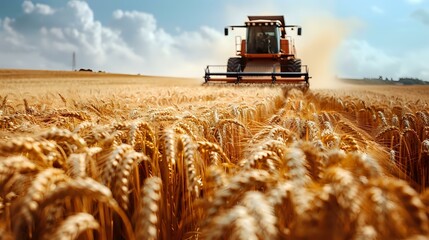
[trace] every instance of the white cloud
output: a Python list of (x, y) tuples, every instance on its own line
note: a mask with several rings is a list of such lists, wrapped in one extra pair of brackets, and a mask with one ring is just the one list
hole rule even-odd
[(400, 57), (394, 56), (373, 46), (365, 40), (351, 39), (343, 43), (338, 54), (338, 65), (341, 77), (376, 77), (380, 76), (397, 79), (401, 77), (417, 77), (424, 80), (429, 80), (429, 72), (426, 62), (429, 55), (429, 48), (420, 49), (420, 51), (411, 52)]
[(207, 27), (201, 27), (198, 31), (189, 32), (183, 31), (170, 33), (159, 27), (153, 15), (144, 12), (116, 10), (113, 14), (110, 25), (104, 25), (95, 19), (93, 11), (85, 1), (71, 0), (64, 8), (54, 9), (46, 5), (34, 4), (30, 1), (24, 1), (22, 7), (24, 15), (16, 19), (5, 18), (1, 19), (0, 34), (0, 50), (3, 54), (0, 58), (0, 66), (14, 68), (70, 69), (72, 52), (76, 52), (77, 56), (78, 68), (89, 68), (114, 72), (137, 73), (156, 75), (194, 76), (201, 77), (206, 64), (217, 64), (226, 62), (225, 56), (229, 56), (233, 51), (233, 41), (224, 37), (222, 33)]
[(33, 12), (35, 12), (44, 15), (51, 15), (56, 11), (48, 5), (38, 3), (34, 4), (30, 1), (29, 0), (25, 0), (22, 5), (22, 6), (24, 13), (29, 14)]
[(427, 10), (423, 9), (419, 9), (415, 11), (410, 15), (413, 17), (417, 20), (424, 24), (425, 25), (429, 26), (429, 12)]
[(342, 75), (348, 75), (351, 77), (376, 77), (380, 75), (387, 76), (399, 77), (399, 73), (398, 70), (400, 66), (400, 59), (390, 56), (384, 52), (372, 46), (367, 41), (354, 39), (352, 40), (348, 40), (343, 43), (338, 55), (340, 60), (340, 70)]
[(24, 1), (22, 5), (23, 11), (28, 14), (34, 11), (35, 6), (34, 5), (31, 1)]
[(42, 4), (36, 4), (36, 11), (41, 14), (46, 15), (50, 15), (54, 13), (54, 11), (50, 6)]
[(1, 29), (5, 36), (1, 36), (0, 41), (4, 43), (6, 50), (8, 48), (13, 49), (20, 48), (23, 41), (23, 37), (17, 32), (14, 30), (12, 26), (15, 22), (15, 20), (7, 17), (2, 21)]
[(429, 68), (427, 64), (428, 60), (429, 52), (429, 47), (425, 47), (425, 48), (418, 50), (420, 51), (408, 52), (401, 61), (401, 66), (400, 71), (401, 77), (416, 77), (429, 81)]
[(372, 5), (371, 7), (371, 11), (376, 14), (383, 14), (385, 13), (384, 9), (383, 9), (380, 7), (376, 5)]
[(411, 4), (419, 4), (425, 1), (426, 0), (407, 0), (405, 1)]

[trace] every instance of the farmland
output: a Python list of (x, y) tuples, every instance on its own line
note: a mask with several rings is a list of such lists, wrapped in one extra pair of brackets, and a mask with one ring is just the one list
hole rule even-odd
[(279, 88), (203, 87), (200, 79), (187, 79), (118, 75), (102, 73), (80, 73), (2, 70), (0, 76), (0, 238), (12, 239), (226, 239), (424, 239), (429, 233), (429, 175), (429, 120), (427, 86), (361, 86), (338, 90), (311, 90), (305, 94), (296, 90), (284, 91)]

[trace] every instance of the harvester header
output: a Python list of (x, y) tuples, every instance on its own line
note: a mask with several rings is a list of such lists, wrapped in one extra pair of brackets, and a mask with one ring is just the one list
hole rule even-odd
[(248, 21), (245, 21), (244, 25), (235, 25), (226, 27), (224, 31), (225, 35), (229, 35), (229, 29), (240, 28), (246, 29), (246, 37), (236, 36), (236, 57), (232, 57), (228, 59), (227, 65), (210, 65), (206, 67), (204, 79), (206, 84), (239, 84), (243, 83), (250, 84), (276, 84), (294, 86), (307, 90), (309, 86), (309, 78), (308, 67), (301, 64), (301, 60), (297, 58), (294, 40), (288, 33), (296, 28), (297, 35), (302, 35), (302, 27), (295, 25), (286, 25), (283, 16), (248, 16)]

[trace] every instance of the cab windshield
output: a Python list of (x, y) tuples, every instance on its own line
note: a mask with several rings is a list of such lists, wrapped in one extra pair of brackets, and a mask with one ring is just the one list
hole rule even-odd
[(247, 53), (253, 54), (258, 53), (279, 53), (279, 48), (278, 43), (279, 45), (278, 37), (279, 35), (277, 26), (249, 26), (247, 34)]

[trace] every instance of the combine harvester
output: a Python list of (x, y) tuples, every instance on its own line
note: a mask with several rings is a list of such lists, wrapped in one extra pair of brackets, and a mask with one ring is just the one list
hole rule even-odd
[(308, 71), (308, 67), (301, 64), (301, 60), (297, 58), (294, 41), (291, 36), (287, 34), (287, 30), (297, 29), (297, 35), (301, 35), (302, 31), (301, 27), (294, 25), (286, 25), (283, 16), (248, 16), (249, 20), (242, 26), (230, 26), (225, 28), (225, 36), (227, 36), (230, 28), (245, 28), (247, 37), (245, 40), (236, 35), (236, 53), (237, 57), (232, 57), (228, 59), (227, 66), (221, 65), (210, 65), (205, 68), (205, 84), (224, 84), (228, 85), (232, 84), (263, 85), (278, 85), (300, 89), (304, 91), (308, 90), (310, 77)]

